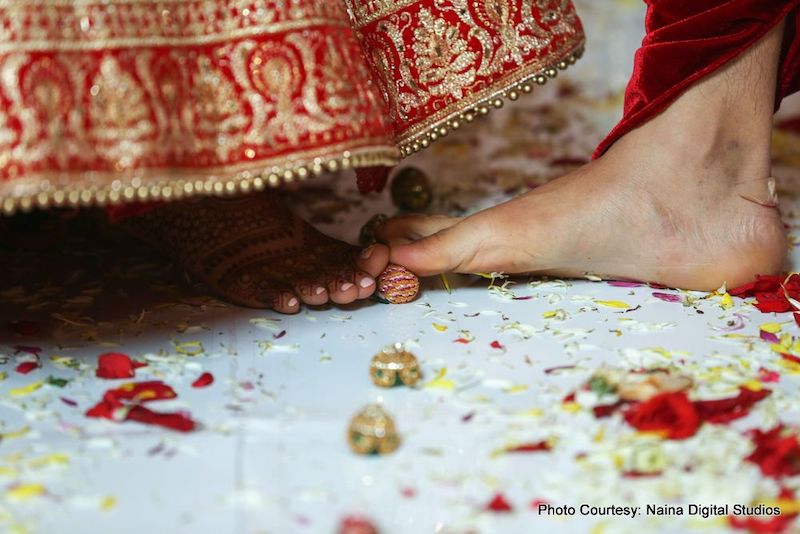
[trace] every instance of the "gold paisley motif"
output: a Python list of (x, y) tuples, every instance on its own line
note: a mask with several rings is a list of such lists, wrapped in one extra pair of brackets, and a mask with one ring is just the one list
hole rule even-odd
[(155, 131), (145, 91), (129, 72), (125, 71), (116, 59), (105, 56), (100, 62), (98, 71), (92, 79), (89, 95), (90, 97), (88, 111), (90, 136), (96, 143), (96, 150), (118, 170), (132, 167), (147, 148), (148, 139)]
[(202, 55), (196, 59), (192, 89), (192, 105), (194, 116), (194, 129), (198, 137), (205, 140), (205, 148), (212, 150), (218, 159), (226, 160), (231, 151), (237, 149), (241, 144), (245, 129), (249, 121), (245, 113), (234, 85), (218, 66), (214, 65), (212, 58)]
[(474, 81), (476, 72), (475, 64), (477, 53), (469, 49), (466, 39), (462, 38), (458, 27), (446, 21), (443, 17), (433, 15), (429, 9), (421, 9), (419, 13), (419, 25), (414, 31), (412, 48), (416, 56), (414, 66), (418, 73), (417, 77), (423, 89), (431, 96), (449, 95), (457, 99), (462, 98), (464, 89)]

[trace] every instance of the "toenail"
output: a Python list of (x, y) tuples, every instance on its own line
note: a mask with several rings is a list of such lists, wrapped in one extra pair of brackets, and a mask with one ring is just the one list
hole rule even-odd
[(372, 254), (374, 250), (374, 245), (373, 245), (361, 251), (360, 256), (363, 259), (368, 259)]
[(288, 307), (293, 307), (299, 304), (297, 299), (293, 297), (287, 302)]
[(370, 278), (366, 277), (362, 278), (359, 282), (360, 287), (365, 288), (369, 287), (374, 284), (374, 280)]
[(341, 285), (341, 291), (346, 291), (355, 286), (351, 283), (347, 282)]
[(322, 294), (325, 290), (325, 288), (320, 286), (321, 287), (317, 287), (315, 291), (315, 294), (318, 295)]

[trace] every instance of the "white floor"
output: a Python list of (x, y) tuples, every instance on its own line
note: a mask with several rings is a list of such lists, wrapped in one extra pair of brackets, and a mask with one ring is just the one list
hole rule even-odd
[[(719, 296), (662, 290), (682, 297), (679, 303), (654, 298), (652, 287), (614, 287), (604, 282), (520, 280), (506, 286), (474, 277), (451, 277), (452, 294), (432, 278), (416, 303), (396, 306), (368, 302), (353, 307), (308, 311), (292, 317), (229, 307), (173, 282), (175, 271), (114, 238), (89, 247), (70, 230), (65, 240), (33, 251), (0, 249), (5, 280), (0, 290), (0, 353), (6, 378), (0, 385), (0, 530), (12, 532), (332, 533), (346, 516), (367, 516), (383, 533), (464, 532), (673, 532), (726, 530), (726, 518), (640, 516), (635, 519), (596, 516), (550, 517), (538, 514), (534, 503), (609, 505), (748, 503), (775, 496), (778, 486), (744, 459), (751, 448), (746, 429), (799, 423), (798, 378), (759, 337), (760, 324), (781, 321), (783, 333), (799, 334), (790, 315), (763, 314), (741, 299), (725, 310)], [(575, 72), (524, 104), (500, 111), (490, 121), (442, 142), (416, 161), (437, 181), (435, 210), (470, 211), (565, 170), (553, 160), (584, 157), (619, 110), (619, 93), (641, 21), (639, 4), (619, 2), (605, 15), (584, 0), (590, 51)], [(698, 381), (693, 396), (709, 398), (729, 395), (738, 385), (760, 379), (759, 368), (780, 372), (780, 381), (763, 385), (775, 391), (748, 416), (729, 425), (704, 425), (695, 437), (682, 441), (664, 441), (636, 433), (618, 416), (597, 420), (587, 408), (561, 401), (602, 366), (624, 369), (676, 366)], [(89, 419), (83, 413), (124, 380), (107, 381), (94, 377), (98, 354), (119, 351), (149, 364), (136, 372), (136, 380), (162, 380), (176, 389), (179, 398), (150, 404), (158, 411), (186, 410), (203, 426), (185, 434), (136, 423)], [(325, 181), (295, 195), (308, 215), (330, 233), (352, 239), (370, 214), (393, 210), (387, 196), (360, 199), (348, 178), (331, 190)], [(402, 437), (400, 449), (386, 457), (359, 457), (350, 452), (345, 435), (348, 419), (363, 405), (377, 402), (393, 415)], [(368, 379), (369, 360), (383, 345), (404, 341), (422, 362), (425, 378), (421, 388), (378, 389)], [(787, 222), (797, 229), (797, 171), (778, 168)], [(661, 477), (625, 478), (633, 456), (653, 453), (665, 462)], [(632, 29), (625, 45), (590, 46), (603, 38), (603, 28), (619, 20)], [(512, 444), (553, 440), (551, 452), (503, 453)], [(25, 375), (14, 370), (38, 346), (43, 367)], [(494, 496), (501, 493), (514, 510), (505, 514), (486, 510)], [(190, 385), (203, 371), (214, 374), (214, 384), (200, 390)], [(574, 84), (591, 89), (558, 100), (555, 93)], [(605, 71), (609, 73), (605, 91), (585, 82)], [(67, 386), (35, 385), (51, 376), (68, 379)], [(185, 342), (202, 344), (199, 354), (187, 355)], [(604, 70), (610, 57), (625, 59)], [(799, 479), (788, 479), (785, 486), (799, 488)]]

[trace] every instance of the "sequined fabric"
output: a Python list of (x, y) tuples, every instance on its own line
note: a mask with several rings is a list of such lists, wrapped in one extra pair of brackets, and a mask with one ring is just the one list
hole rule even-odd
[(123, 0), (74, 2), (44, 0), (36, 2), (0, 1), (0, 206), (6, 211), (34, 206), (93, 204), (161, 200), (201, 193), (234, 193), (282, 183), (343, 166), (391, 165), (399, 160), (401, 146), (458, 113), (576, 51), (583, 43), (582, 29), (569, 0), (421, 0), (417, 1), (243, 0)]

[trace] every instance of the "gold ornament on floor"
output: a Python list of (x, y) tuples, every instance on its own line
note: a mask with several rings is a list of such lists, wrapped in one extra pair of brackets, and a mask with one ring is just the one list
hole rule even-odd
[(375, 231), (387, 221), (388, 217), (384, 214), (377, 214), (372, 217), (362, 226), (359, 237), (359, 242), (360, 246), (365, 248), (376, 243)]
[(421, 373), (417, 359), (412, 353), (404, 349), (400, 342), (394, 345), (386, 347), (372, 358), (370, 366), (370, 375), (373, 382), (378, 386), (387, 388), (402, 384), (411, 387), (415, 386), (421, 378)]
[(399, 265), (389, 264), (377, 280), (377, 285), (376, 296), (381, 300), (387, 303), (394, 304), (401, 304), (411, 302), (418, 296), (420, 285), (419, 280), (416, 275), (407, 269)]
[(405, 167), (396, 174), (391, 184), (391, 196), (394, 204), (402, 210), (417, 212), (423, 211), (428, 208), (432, 200), (432, 190), (428, 177), (421, 171), (414, 167)]
[(353, 416), (350, 422), (348, 430), (348, 441), (353, 452), (360, 454), (388, 454), (396, 450), (401, 442), (392, 419), (379, 405), (373, 404), (365, 407)]

